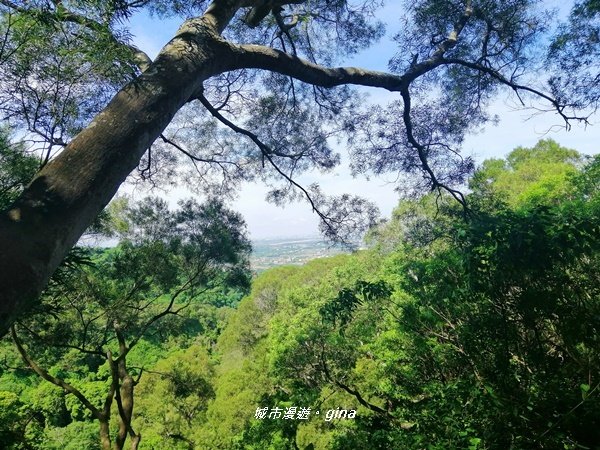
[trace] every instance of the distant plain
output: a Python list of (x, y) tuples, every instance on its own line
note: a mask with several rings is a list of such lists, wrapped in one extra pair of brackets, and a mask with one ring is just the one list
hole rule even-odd
[(330, 256), (342, 253), (348, 252), (349, 250), (335, 246), (325, 241), (321, 238), (317, 236), (311, 236), (307, 237), (252, 240), (253, 249), (251, 259), (252, 270), (256, 272), (260, 272), (272, 267), (284, 265), (300, 265), (305, 263), (312, 259)]

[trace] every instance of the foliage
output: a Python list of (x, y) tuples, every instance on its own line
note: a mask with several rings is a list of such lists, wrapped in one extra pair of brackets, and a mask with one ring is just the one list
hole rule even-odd
[(213, 369), (205, 350), (196, 344), (186, 349), (176, 350), (153, 367), (150, 372), (143, 377), (138, 389), (139, 400), (136, 405), (140, 411), (136, 420), (136, 428), (143, 430), (144, 442), (142, 448), (170, 449), (189, 448), (195, 430), (201, 426), (206, 420), (207, 403), (215, 396), (213, 389)]
[[(431, 258), (421, 258), (401, 268), (415, 275), (403, 282), (403, 288), (419, 300), (404, 309), (404, 322), (415, 343), (422, 341), (422, 346), (415, 348), (415, 356), (428, 355), (435, 370), (421, 368), (421, 372), (430, 373), (435, 391), (423, 393), (433, 398), (427, 402), (435, 408), (444, 405), (440, 395), (447, 397), (449, 388), (457, 400), (473, 408), (472, 412), (463, 411), (462, 416), (485, 444), (493, 448), (554, 447), (576, 443), (589, 446), (596, 438), (589, 433), (595, 427), (593, 418), (595, 407), (592, 402), (581, 404), (581, 386), (598, 368), (596, 317), (598, 305), (598, 280), (591, 267), (597, 263), (597, 209), (578, 210), (581, 205), (556, 210), (542, 208), (516, 213), (508, 211), (482, 218), (465, 230), (455, 245)], [(462, 430), (444, 431), (445, 436), (458, 436)], [(432, 430), (438, 424), (424, 422), (424, 429)], [(437, 416), (449, 417), (449, 412), (433, 410)]]
[[(65, 267), (62, 278), (48, 293), (39, 312), (20, 322), (13, 338), (23, 359), (39, 376), (65, 389), (61, 390), (49, 383), (41, 384), (31, 393), (28, 409), (43, 418), (44, 434), (41, 448), (58, 448), (70, 441), (73, 448), (92, 448), (99, 445), (97, 434), (89, 446), (91, 421), (108, 422), (111, 415), (127, 430), (131, 430), (132, 411), (116, 405), (110, 410), (115, 392), (120, 392), (117, 401), (133, 405), (133, 376), (140, 378), (148, 367), (163, 368), (159, 363), (167, 349), (210, 343), (214, 330), (206, 331), (206, 339), (199, 338), (198, 334), (207, 318), (188, 313), (185, 322), (177, 316), (194, 303), (215, 302), (214, 297), (231, 296), (231, 291), (245, 289), (248, 284), (248, 245), (242, 219), (215, 201), (200, 205), (193, 201), (182, 202), (179, 211), (170, 212), (164, 203), (155, 199), (148, 199), (140, 204), (120, 210), (126, 223), (119, 246), (93, 253), (88, 265)], [(175, 396), (193, 403), (193, 392), (203, 382), (209, 397), (212, 387), (182, 365), (182, 358), (169, 364), (170, 375), (176, 384)], [(116, 437), (116, 448), (122, 447), (121, 427)], [(199, 404), (190, 404), (188, 410), (194, 410)], [(196, 352), (190, 356), (196, 363)]]
[(600, 94), (598, 57), (600, 53), (600, 3), (596, 0), (584, 0), (574, 3), (568, 22), (561, 26), (553, 41), (548, 53), (548, 58), (553, 68), (557, 69), (557, 73), (549, 80), (555, 94), (575, 105), (590, 107), (595, 110), (599, 107)]
[[(446, 192), (465, 207), (465, 195), (459, 190), (475, 168), (473, 159), (459, 155), (465, 136), (494, 121), (490, 106), (497, 95), (515, 95), (524, 106), (549, 109), (567, 124), (589, 121), (582, 109), (595, 101), (571, 96), (560, 82), (545, 83), (539, 74), (548, 45), (552, 17), (539, 1), (425, 0), (400, 3), (401, 31), (394, 36), (397, 53), (389, 62), (388, 72), (335, 65), (369, 47), (384, 35), (385, 25), (378, 18), (382, 0), (224, 0), (183, 2), (162, 0), (122, 1), (12, 1), (0, 1), (0, 112), (38, 151), (42, 167), (12, 205), (0, 212), (0, 334), (6, 334), (16, 319), (40, 306), (39, 296), (64, 258), (137, 165), (140, 178), (151, 183), (183, 181), (209, 197), (229, 198), (243, 182), (260, 180), (269, 187), (268, 199), (277, 204), (304, 198), (320, 219), (320, 231), (332, 241), (348, 244), (374, 224), (378, 211), (372, 203), (353, 194), (329, 195), (316, 183), (303, 187), (296, 179), (307, 171), (331, 172), (342, 160), (332, 147), (333, 140), (346, 141), (354, 174), (396, 174), (404, 193), (430, 191)], [(130, 42), (130, 17), (144, 12), (179, 19), (182, 25), (154, 60)], [(378, 87), (393, 93), (389, 106), (372, 108), (350, 86)], [(592, 22), (596, 17), (597, 3), (590, 1), (577, 6), (572, 14)], [(567, 52), (556, 59), (572, 63), (573, 53)], [(578, 41), (571, 34), (562, 41)]]
[(4, 127), (0, 127), (0, 210), (8, 207), (17, 197), (36, 172), (39, 166), (38, 160), (34, 157), (25, 153), (22, 145), (15, 144), (11, 142), (8, 129)]
[(474, 175), (470, 182), (470, 186), (474, 192), (472, 198), (476, 203), (480, 197), (486, 197), (484, 203), (494, 205), (491, 196), (496, 200), (504, 203), (513, 208), (546, 204), (557, 204), (569, 197), (574, 189), (574, 177), (583, 163), (584, 159), (577, 151), (562, 147), (554, 141), (547, 139), (539, 141), (532, 149), (518, 147), (508, 154), (505, 160), (497, 159), (487, 159)]
[[(402, 29), (394, 38), (398, 49), (386, 72), (332, 67), (383, 37), (385, 25), (376, 18), (382, 0), (240, 1), (98, 0), (38, 1), (0, 1), (0, 113), (37, 151), (42, 169), (35, 174), (21, 147), (1, 136), (0, 334), (11, 328), (17, 353), (35, 373), (63, 390), (34, 382), (8, 350), (1, 382), (16, 389), (23, 398), (3, 393), (2, 405), (14, 409), (1, 431), (11, 445), (87, 445), (92, 419), (100, 423), (103, 448), (122, 448), (128, 438), (135, 449), (140, 435), (134, 431), (133, 392), (138, 378), (153, 368), (161, 378), (143, 390), (148, 398), (167, 394), (174, 404), (150, 406), (139, 427), (158, 421), (169, 437), (152, 435), (151, 445), (269, 448), (368, 448), (589, 447), (597, 440), (597, 245), (597, 163), (582, 171), (578, 154), (548, 141), (513, 152), (507, 161), (490, 161), (474, 178), (467, 222), (447, 201), (444, 191), (464, 206), (468, 201), (458, 189), (476, 167), (458, 151), (466, 135), (495, 120), (488, 107), (501, 91), (514, 93), (525, 106), (550, 108), (567, 124), (588, 119), (580, 109), (598, 106), (598, 0), (579, 1), (547, 47), (551, 15), (533, 0), (420, 0), (402, 3)], [(334, 138), (347, 142), (354, 174), (398, 174), (407, 191), (435, 191), (428, 198), (403, 204), (391, 224), (372, 234), (379, 243), (370, 251), (265, 274), (236, 312), (230, 311), (248, 285), (248, 244), (240, 217), (226, 209), (222, 201), (245, 181), (264, 181), (275, 204), (304, 197), (320, 218), (323, 233), (341, 242), (371, 226), (377, 211), (369, 202), (351, 195), (329, 196), (315, 184), (303, 188), (295, 178), (312, 169), (328, 174), (342, 160), (331, 146)], [(116, 219), (97, 224), (96, 231), (110, 230), (121, 239), (116, 249), (72, 253), (40, 301), (36, 300), (60, 262), (137, 164), (142, 180), (185, 180), (210, 198), (208, 203), (183, 202), (175, 214), (157, 199), (132, 207), (115, 204)], [(130, 42), (129, 18), (142, 12), (179, 19), (183, 25), (154, 61)], [(264, 405), (356, 408), (359, 420), (274, 423), (252, 418), (252, 408)], [(369, 109), (349, 85), (375, 86), (396, 93), (389, 105)], [(548, 85), (539, 75), (541, 65), (554, 70)], [(167, 350), (180, 356), (162, 367), (160, 361)], [(110, 417), (118, 418), (118, 430), (107, 429)]]
[[(598, 389), (595, 375), (599, 370), (598, 331), (599, 280), (596, 269), (599, 249), (597, 159), (585, 164), (582, 157), (549, 141), (542, 141), (532, 149), (518, 148), (503, 161), (487, 161), (473, 180), (471, 197), (478, 208), (467, 223), (453, 208), (429, 199), (399, 207), (393, 220), (371, 236), (380, 242), (366, 253), (311, 262), (301, 269), (279, 269), (265, 272), (256, 282), (251, 296), (242, 302), (221, 338), (220, 376), (214, 381), (228, 390), (217, 389), (204, 429), (216, 428), (214, 448), (298, 448), (333, 449), (358, 448), (593, 448), (597, 439)], [(251, 418), (255, 407), (311, 406), (315, 411), (351, 407), (359, 412), (355, 420), (325, 421), (315, 416), (305, 423)], [(261, 385), (249, 384), (251, 374), (261, 378)], [(534, 161), (539, 169), (532, 178), (531, 167)], [(210, 417), (218, 412), (218, 423), (211, 424)], [(226, 403), (232, 397), (242, 409)], [(223, 422), (237, 426), (219, 427)]]
[[(455, 203), (434, 194), (400, 204), (389, 223), (382, 224), (370, 234), (371, 248), (354, 254), (314, 260), (302, 267), (280, 267), (263, 272), (253, 280), (250, 293), (237, 304), (240, 294), (226, 285), (240, 286), (235, 265), (244, 273), (244, 242), (240, 219), (219, 205), (182, 203), (180, 212), (171, 213), (164, 203), (153, 199), (130, 207), (123, 201), (111, 210), (120, 217), (111, 219), (121, 244), (93, 255), (93, 266), (69, 270), (64, 286), (45, 300), (48, 313), (21, 322), (23, 339), (52, 375), (64, 378), (93, 402), (101, 403), (110, 382), (109, 365), (98, 356), (55, 346), (85, 334), (85, 349), (106, 348), (118, 352), (118, 336), (100, 344), (102, 336), (115, 324), (133, 345), (127, 356), (128, 370), (141, 379), (135, 391), (137, 412), (131, 425), (143, 436), (139, 449), (366, 449), (413, 448), (448, 449), (594, 448), (599, 437), (600, 309), (600, 239), (599, 158), (587, 158), (546, 139), (532, 148), (518, 147), (504, 159), (485, 161), (471, 180), (470, 214), (465, 216)], [(40, 385), (32, 373), (18, 367), (19, 355), (3, 342), (4, 364), (0, 373), (1, 433), (14, 448), (55, 448), (68, 440), (91, 449), (91, 415), (78, 401), (48, 383)], [(217, 258), (211, 272), (193, 289), (180, 293), (173, 306), (185, 306), (177, 320), (162, 319), (146, 329), (144, 325), (169, 304), (169, 298), (202, 260)], [(263, 408), (311, 407), (309, 420), (258, 419), (254, 412)], [(353, 419), (327, 418), (327, 411), (356, 410)], [(77, 315), (101, 314), (102, 320), (78, 323)], [(35, 342), (54, 343), (43, 349)], [(198, 230), (211, 230), (205, 239)], [(67, 315), (57, 321), (51, 314)]]
[(0, 438), (3, 443), (11, 443), (15, 448), (24, 441), (25, 428), (28, 419), (27, 408), (25, 404), (20, 400), (17, 394), (7, 391), (0, 391)]
[(114, 95), (116, 87), (134, 75), (133, 55), (131, 50), (119, 44), (119, 39), (127, 39), (127, 35), (114, 28), (118, 15), (116, 11), (109, 12), (116, 2), (99, 2), (77, 1), (67, 4), (58, 4), (51, 9), (40, 4), (33, 8), (10, 9), (5, 2), (0, 9), (0, 31), (2, 35), (0, 58), (0, 71), (3, 81), (0, 97), (3, 111), (15, 127), (32, 135), (39, 144), (42, 165), (48, 162), (99, 110)]

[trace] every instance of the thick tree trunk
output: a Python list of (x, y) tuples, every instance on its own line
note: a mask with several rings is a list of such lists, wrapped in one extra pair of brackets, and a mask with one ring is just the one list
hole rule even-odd
[(221, 51), (226, 44), (215, 34), (221, 31), (215, 24), (215, 16), (207, 15), (184, 23), (176, 36), (161, 52), (154, 63), (143, 74), (123, 88), (108, 105), (64, 150), (61, 154), (38, 173), (19, 200), (7, 211), (0, 214), (0, 336), (5, 334), (15, 318), (31, 309), (50, 277), (67, 253), (94, 219), (110, 200), (126, 177), (136, 166), (146, 150), (170, 122), (175, 114), (201, 86), (202, 81), (227, 69), (227, 60)]

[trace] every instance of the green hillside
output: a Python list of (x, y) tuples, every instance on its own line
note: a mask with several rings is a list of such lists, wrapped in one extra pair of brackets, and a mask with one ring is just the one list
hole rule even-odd
[[(562, 148), (552, 141), (542, 141), (533, 149), (518, 148), (505, 160), (487, 161), (472, 179), (468, 212), (452, 199), (433, 195), (400, 203), (391, 220), (370, 231), (368, 249), (265, 270), (250, 283), (249, 243), (240, 232), (240, 218), (219, 203), (182, 202), (179, 210), (169, 212), (165, 204), (153, 199), (121, 209), (119, 246), (72, 258), (44, 297), (41, 310), (22, 319), (0, 343), (0, 441), (5, 449), (102, 449), (106, 438), (142, 449), (168, 450), (201, 449), (345, 450), (350, 449), (592, 449), (600, 442), (600, 277), (600, 200), (597, 179), (600, 162)], [(277, 265), (279, 258), (315, 254), (325, 249), (320, 242), (314, 241), (270, 242), (254, 247), (257, 254)]]

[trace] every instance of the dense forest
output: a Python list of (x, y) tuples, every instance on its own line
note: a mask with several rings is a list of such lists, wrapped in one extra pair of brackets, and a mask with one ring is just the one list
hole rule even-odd
[[(400, 202), (391, 219), (369, 231), (366, 250), (312, 261), (303, 266), (284, 266), (268, 270), (251, 280), (248, 262), (249, 248), (241, 218), (217, 202), (184, 202), (173, 212), (162, 201), (150, 198), (136, 204), (114, 201), (91, 232), (119, 237), (115, 248), (78, 248), (58, 270), (38, 309), (19, 321), (1, 343), (0, 382), (0, 441), (6, 449), (100, 449), (113, 439), (118, 448), (161, 449), (451, 449), (597, 448), (600, 438), (600, 342), (600, 284), (598, 268), (600, 253), (600, 161), (544, 139), (532, 148), (516, 148), (504, 159), (486, 160), (470, 180), (469, 211), (449, 197), (432, 194)], [(2, 164), (27, 172), (27, 158), (4, 146)], [(3, 172), (3, 185), (19, 185)]]

